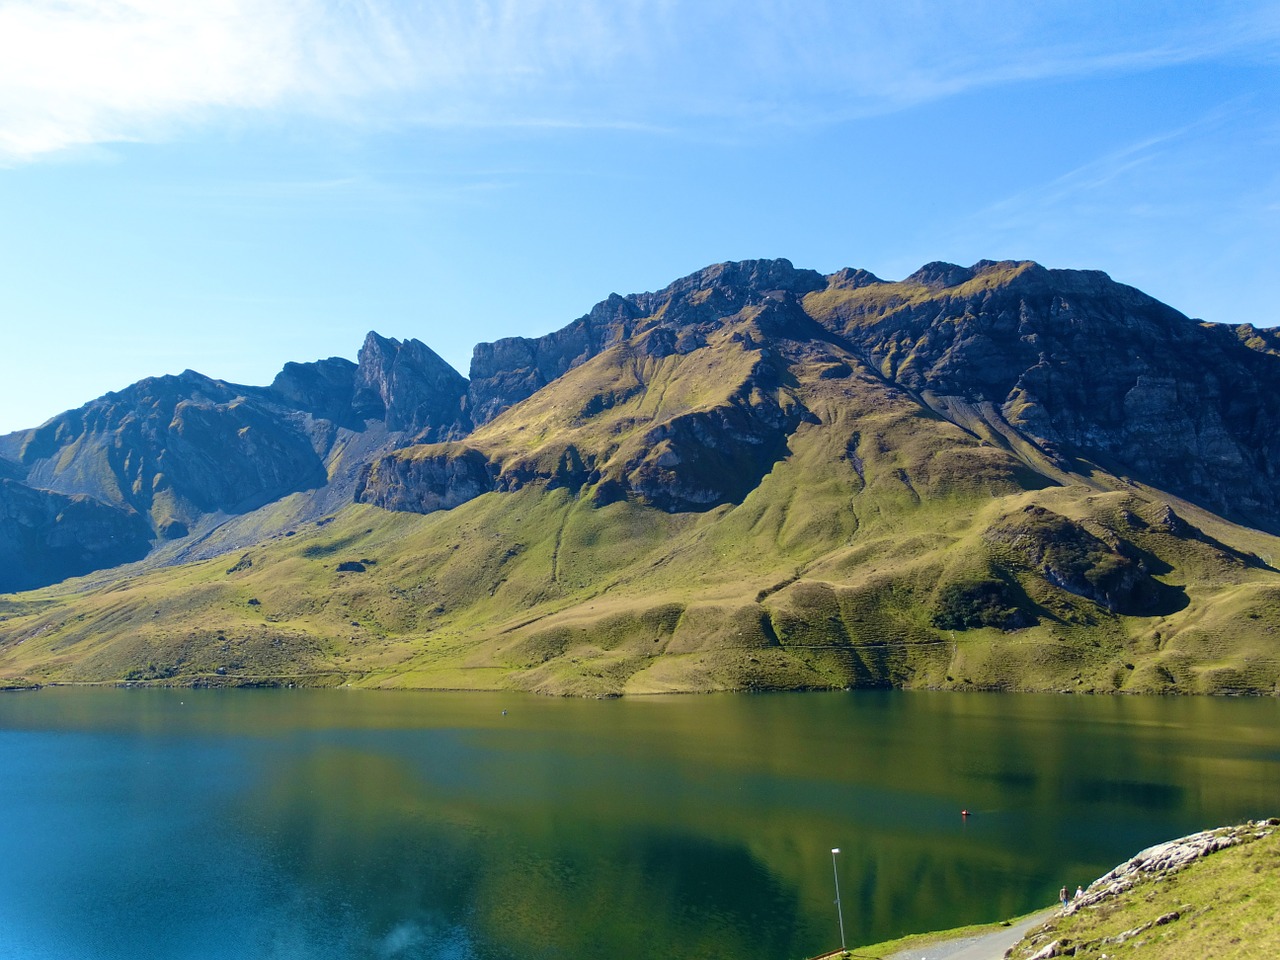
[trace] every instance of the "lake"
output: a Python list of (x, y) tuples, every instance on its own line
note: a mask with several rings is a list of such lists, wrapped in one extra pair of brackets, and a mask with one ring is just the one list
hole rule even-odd
[(1085, 884), (1150, 843), (1216, 825), (1280, 813), (1280, 701), (877, 692), (700, 696), (581, 701), (517, 695), (325, 691), (48, 689), (0, 695), (0, 958), (88, 960), (123, 958), (430, 958), (434, 960), (708, 958), (788, 960), (839, 947), (832, 847), (850, 946), (921, 930), (1008, 917), (1053, 903), (1059, 886)]

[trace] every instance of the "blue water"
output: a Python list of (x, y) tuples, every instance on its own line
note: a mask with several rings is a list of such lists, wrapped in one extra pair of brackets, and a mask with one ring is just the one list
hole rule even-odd
[(102, 960), (121, 958), (517, 958), (799, 958), (838, 946), (830, 849), (837, 846), (846, 934), (851, 945), (919, 930), (1008, 917), (1052, 902), (1058, 886), (1085, 883), (1145, 845), (1208, 826), (1280, 813), (1280, 702), (897, 693), (889, 692), (567, 701), (507, 694), (53, 689), (0, 697), (0, 958)]

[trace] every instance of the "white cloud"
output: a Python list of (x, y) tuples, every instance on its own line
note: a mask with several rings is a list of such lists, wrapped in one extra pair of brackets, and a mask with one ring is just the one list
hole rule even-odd
[(225, 111), (289, 111), (365, 120), (453, 125), (648, 126), (682, 120), (753, 117), (807, 121), (873, 114), (976, 87), (1044, 77), (1142, 69), (1243, 53), (1274, 61), (1280, 34), (1276, 3), (1211, 0), (1161, 12), (1063, 0), (974, 0), (962, 6), (937, 0), (849, 3), (788, 0), (386, 0), (0, 0), (0, 158), (34, 158), (76, 145), (160, 138)]
[(81, 144), (148, 139), (222, 108), (260, 110), (293, 101), (331, 98), (346, 90), (358, 94), (403, 83), (402, 65), (383, 25), (357, 7), (327, 9), (316, 0), (279, 0), (267, 4), (250, 0), (200, 0), (190, 3), (167, 0), (23, 0), (0, 4), (0, 156), (30, 157)]

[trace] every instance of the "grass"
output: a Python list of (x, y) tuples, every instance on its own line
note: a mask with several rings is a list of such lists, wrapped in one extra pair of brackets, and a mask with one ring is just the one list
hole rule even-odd
[[(474, 689), (515, 688), (574, 695), (877, 686), (1124, 693), (1280, 693), (1280, 661), (1273, 632), (1280, 619), (1280, 575), (1257, 558), (1280, 557), (1280, 539), (1230, 524), (1157, 491), (1107, 477), (1033, 474), (1028, 455), (922, 407), (833, 343), (771, 341), (778, 370), (768, 397), (754, 374), (764, 362), (755, 314), (748, 311), (710, 331), (705, 348), (658, 358), (628, 345), (598, 355), (459, 444), (409, 448), (405, 461), (475, 450), (521, 481), (445, 511), (418, 515), (356, 505), (213, 559), (150, 570), (135, 566), (0, 600), (0, 676), (59, 682), (248, 683), (292, 676), (303, 682)], [(598, 506), (598, 486), (647, 462), (639, 440), (655, 424), (748, 402), (810, 411), (745, 495), (700, 512), (656, 509), (639, 496)], [(1154, 607), (1112, 612), (1043, 570), (1047, 549), (1018, 547), (1020, 536), (1054, 540), (1056, 530), (1069, 531), (1077, 552), (1057, 565), (1106, 584), (1110, 565), (1142, 563)], [(550, 484), (546, 478), (575, 457), (591, 462), (600, 479)], [(297, 511), (294, 502), (264, 506), (264, 530)], [(1186, 524), (1165, 523), (1170, 503)], [(255, 514), (235, 523), (252, 530)]]
[[(1183, 960), (1190, 957), (1212, 957), (1224, 960), (1260, 960), (1280, 956), (1280, 928), (1274, 920), (1280, 915), (1280, 829), (1272, 826), (1223, 828), (1246, 838), (1244, 842), (1197, 859), (1178, 871), (1144, 874), (1132, 888), (1097, 905), (1081, 907), (1068, 916), (1057, 911), (1044, 925), (1033, 929), (1008, 955), (1014, 960), (1024, 960), (1056, 941), (1072, 957), (1120, 960), (1130, 956), (1147, 960)], [(848, 956), (873, 960), (920, 951), (944, 942), (975, 938), (1007, 928), (1026, 918), (919, 934), (850, 949)]]
[(1173, 873), (1144, 876), (1138, 884), (1118, 898), (1078, 910), (1074, 915), (1055, 917), (1034, 941), (1026, 941), (1013, 951), (1013, 958), (1025, 958), (1053, 939), (1074, 950), (1075, 958), (1113, 958), (1140, 957), (1146, 960), (1183, 960), (1190, 957), (1213, 957), (1222, 960), (1250, 960), (1280, 956), (1280, 851), (1280, 831), (1272, 827), (1268, 836), (1210, 854)]
[[(1224, 570), (1202, 583), (1184, 577), (1174, 561), (1167, 579), (1186, 581), (1187, 609), (1157, 618), (1119, 617), (1019, 570), (1007, 576), (1039, 619), (1035, 626), (1008, 632), (992, 626), (955, 629), (938, 626), (953, 585), (971, 583), (989, 517), (1023, 502), (992, 500), (966, 514), (928, 500), (911, 508), (842, 518), (801, 492), (802, 462), (781, 465), (743, 504), (708, 515), (668, 514), (623, 501), (599, 509), (567, 490), (491, 494), (447, 512), (418, 517), (352, 506), (333, 521), (228, 557), (151, 572), (80, 593), (71, 584), (12, 603), (1, 624), (0, 673), (52, 680), (245, 678), (339, 670), (354, 683), (488, 688), (503, 686), (586, 695), (669, 691), (899, 684), (964, 689), (1267, 691), (1276, 683), (1275, 664), (1265, 659), (1278, 592), (1266, 571)], [(363, 571), (339, 572), (354, 560)]]

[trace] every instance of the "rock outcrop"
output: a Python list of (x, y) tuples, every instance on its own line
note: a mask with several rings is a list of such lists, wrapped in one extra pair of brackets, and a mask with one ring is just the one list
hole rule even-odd
[(812, 270), (797, 270), (788, 260), (780, 259), (716, 264), (684, 278), (655, 293), (636, 294), (625, 297), (614, 294), (596, 305), (589, 313), (556, 332), (535, 339), (509, 338), (475, 346), (470, 372), (469, 409), (475, 425), (485, 424), (504, 410), (525, 399), (560, 376), (615, 345), (657, 328), (666, 332), (653, 340), (654, 347), (685, 353), (701, 345), (709, 329), (743, 309), (789, 294), (794, 298), (826, 286), (826, 278)]
[(1038, 506), (1028, 506), (1018, 515), (1007, 518), (988, 530), (985, 538), (995, 547), (1004, 551), (1012, 562), (1024, 564), (1055, 586), (1092, 601), (1113, 613), (1140, 615), (1153, 613), (1160, 603), (1162, 591), (1133, 548), (1117, 538), (1109, 543), (1067, 518)]
[[(1171, 902), (1160, 893), (1177, 885), (1173, 876), (1196, 866), (1207, 857), (1228, 849), (1246, 846), (1272, 837), (1280, 826), (1280, 819), (1272, 818), (1197, 833), (1149, 847), (1096, 880), (1059, 910), (1055, 917), (1031, 932), (1004, 955), (1019, 960), (1052, 960), (1063, 956), (1095, 957), (1115, 955), (1118, 949), (1138, 950), (1164, 957), (1189, 955), (1177, 944), (1175, 925), (1220, 931), (1222, 944), (1214, 956), (1254, 956), (1258, 947), (1242, 940), (1223, 918), (1214, 916), (1217, 903), (1187, 902), (1184, 892)], [(1248, 893), (1241, 887), (1258, 885), (1257, 873), (1263, 865), (1256, 864), (1242, 876), (1224, 875), (1214, 892), (1226, 903)], [(1116, 921), (1130, 915), (1124, 907), (1140, 903), (1137, 913), (1145, 919), (1132, 926), (1133, 920)]]
[[(788, 452), (794, 431), (836, 419), (809, 411), (797, 392), (813, 382), (868, 377), (894, 401), (915, 404), (922, 432), (947, 419), (975, 443), (999, 447), (1022, 463), (1020, 482), (1033, 488), (1100, 473), (1169, 492), (1245, 525), (1280, 532), (1280, 339), (1273, 331), (1199, 323), (1098, 271), (1049, 270), (1030, 262), (930, 263), (898, 283), (850, 268), (827, 276), (776, 259), (712, 265), (655, 292), (607, 297), (585, 315), (543, 338), (507, 338), (475, 347), (469, 382), (420, 341), (368, 334), (356, 363), (339, 358), (287, 364), (268, 388), (231, 384), (194, 373), (151, 378), (0, 440), (0, 478), (67, 497), (86, 496), (143, 519), (156, 543), (180, 543), (295, 494), (290, 517), (320, 516), (354, 500), (415, 512), (448, 509), (484, 493), (519, 490), (534, 484), (585, 490), (597, 505), (624, 498), (669, 512), (700, 511), (743, 500)], [(990, 541), (1059, 586), (1115, 612), (1142, 615), (1168, 605), (1137, 552), (1064, 522)], [(945, 622), (1011, 628), (1031, 616), (995, 579), (977, 573), (954, 592)], [(243, 524), (234, 544), (252, 543), (253, 524)], [(848, 440), (850, 464), (859, 463), (856, 431)], [(959, 483), (953, 469), (922, 468)]]
[(469, 422), (463, 409), (468, 382), (427, 346), (417, 340), (400, 341), (381, 337), (371, 331), (359, 353), (359, 365), (355, 373), (352, 406), (356, 419), (383, 421), (389, 431), (403, 433), (411, 439), (432, 442), (457, 438), (469, 432)]
[(35, 489), (8, 479), (0, 479), (0, 593), (27, 589), (145, 557), (150, 548), (151, 533), (144, 519), (129, 509), (113, 507), (85, 496), (69, 496)]
[(890, 380), (917, 393), (959, 397), (996, 415), (1070, 470), (1076, 457), (1183, 496), (1243, 522), (1280, 530), (1280, 368), (1271, 349), (1275, 337), (1257, 331), (1195, 322), (1160, 302), (1097, 271), (1048, 270), (1033, 262), (981, 262), (968, 269), (934, 262), (900, 283), (864, 283), (851, 289), (835, 284), (805, 301), (812, 313)]
[(460, 444), (444, 444), (419, 452), (412, 456), (383, 456), (372, 462), (364, 472), (355, 495), (357, 502), (370, 503), (385, 509), (419, 513), (427, 513), (450, 509), (495, 489), (496, 470), (483, 453)]
[(284, 405), (307, 413), (316, 418), (347, 426), (359, 426), (352, 402), (358, 366), (347, 359), (334, 357), (309, 363), (287, 362), (272, 383), (268, 391)]
[[(0, 437), (0, 477), (18, 484), (9, 495), (21, 499), (20, 522), (14, 529), (12, 555), (26, 557), (24, 575), (7, 581), (29, 587), (148, 555), (152, 544), (180, 543), (231, 518), (246, 516), (291, 494), (310, 494), (312, 506), (299, 505), (281, 523), (333, 511), (352, 501), (363, 468), (372, 456), (416, 440), (443, 438), (466, 433), (466, 380), (420, 342), (389, 340), (370, 332), (357, 364), (341, 358), (287, 364), (269, 387), (250, 387), (213, 379), (190, 370), (176, 376), (149, 378), (58, 416), (39, 427)], [(275, 532), (268, 518), (263, 525), (249, 524), (226, 543), (232, 547)], [(75, 505), (73, 510), (48, 508), (54, 494)], [(78, 560), (71, 562), (66, 544), (73, 542)], [(179, 560), (191, 553), (175, 549), (167, 554)], [(48, 563), (36, 557), (42, 550), (49, 554)]]

